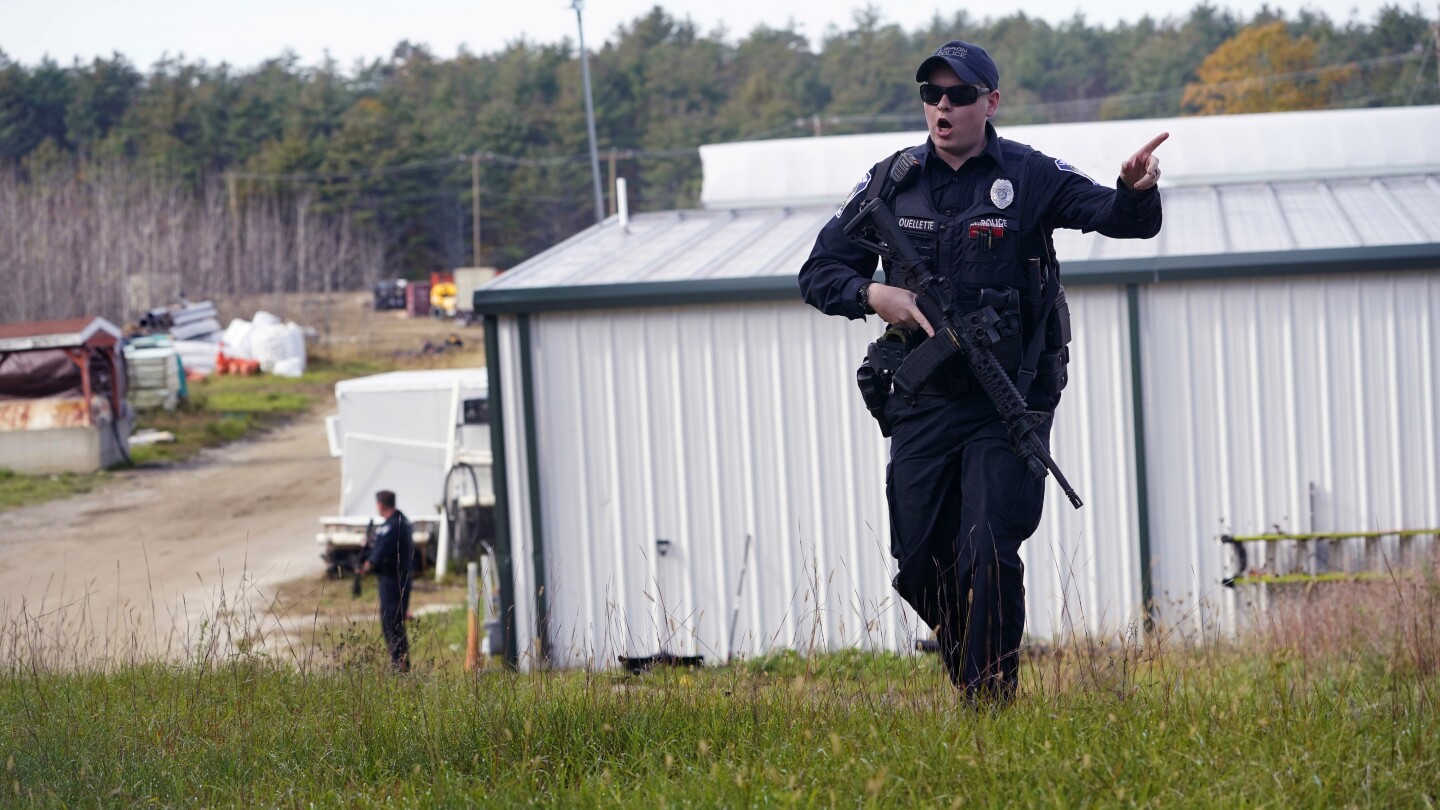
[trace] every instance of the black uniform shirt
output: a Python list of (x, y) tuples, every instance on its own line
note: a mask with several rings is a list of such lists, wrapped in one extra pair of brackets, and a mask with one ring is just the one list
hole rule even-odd
[(412, 523), (397, 509), (375, 532), (374, 542), (369, 558), (373, 570), (378, 574), (404, 575), (410, 572), (414, 552)]
[(932, 203), (937, 211), (948, 217), (966, 209), (976, 197), (976, 187), (989, 176), (992, 168), (1003, 164), (998, 138), (987, 124), (987, 143), (984, 152), (966, 161), (959, 169), (953, 169), (934, 153), (933, 144), (927, 144), (927, 153), (921, 178), (928, 181)]
[[(1149, 238), (1158, 233), (1161, 225), (1160, 194), (1156, 188), (1136, 192), (1117, 179), (1116, 188), (1103, 187), (1064, 161), (1035, 152), (1028, 156), (1031, 182), (1020, 205), (1037, 206), (1025, 220), (1041, 223), (1047, 234), (1058, 227), (1095, 231), (1114, 238)], [(864, 200), (864, 192), (869, 182), (880, 182), (867, 174), (835, 216), (827, 221), (799, 273), (799, 284), (805, 301), (825, 313), (857, 319), (865, 316), (856, 297), (860, 286), (874, 276), (879, 258), (853, 241), (843, 230)], [(920, 181), (928, 184), (935, 210), (948, 217), (965, 210), (976, 197), (979, 185), (999, 173), (1019, 174), (1022, 167), (1005, 165), (1006, 157), (995, 129), (987, 121), (985, 150), (954, 170), (934, 153), (933, 143), (928, 143)]]

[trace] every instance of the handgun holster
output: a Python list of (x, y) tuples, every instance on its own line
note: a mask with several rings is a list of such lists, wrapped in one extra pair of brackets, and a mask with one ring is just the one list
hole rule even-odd
[(891, 328), (878, 340), (869, 344), (866, 355), (857, 370), (857, 383), (866, 407), (879, 424), (882, 435), (887, 438), (891, 435), (891, 426), (885, 415), (885, 406), (892, 390), (892, 379), (909, 349), (904, 333)]

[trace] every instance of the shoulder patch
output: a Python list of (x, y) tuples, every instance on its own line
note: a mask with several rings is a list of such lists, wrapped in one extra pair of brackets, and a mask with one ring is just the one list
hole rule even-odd
[(1054, 161), (1057, 168), (1061, 171), (1072, 173), (1083, 177), (1092, 183), (1098, 185), (1094, 179), (1067, 162), (1061, 159), (1057, 159)]
[(834, 216), (837, 220), (842, 216), (845, 209), (853, 199), (866, 189), (872, 178), (872, 172), (867, 170), (864, 176), (854, 187), (836, 211)]

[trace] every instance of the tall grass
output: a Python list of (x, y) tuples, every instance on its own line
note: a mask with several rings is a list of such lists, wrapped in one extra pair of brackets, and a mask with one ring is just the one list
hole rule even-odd
[(1424, 575), (1394, 576), (1389, 582), (1337, 583), (1277, 596), (1239, 637), (1133, 633), (1029, 649), (1019, 701), (1008, 707), (965, 708), (931, 656), (847, 653), (808, 656), (790, 653), (704, 670), (660, 670), (635, 678), (608, 671), (464, 673), (448, 642), (457, 636), (455, 616), (420, 622), (416, 673), (389, 674), (372, 624), (326, 629), (315, 643), (273, 643), (302, 617), (219, 609), (188, 639), (179, 659), (152, 662), (113, 654), (87, 661), (52, 631), (37, 639), (37, 618), (14, 613), (0, 635), (0, 753), (6, 767), (3, 803), (65, 806), (129, 804), (267, 806), (344, 806), (456, 804), (574, 806), (1164, 806), (1433, 806), (1440, 794), (1440, 730), (1436, 705), (1440, 588), (1432, 566)]

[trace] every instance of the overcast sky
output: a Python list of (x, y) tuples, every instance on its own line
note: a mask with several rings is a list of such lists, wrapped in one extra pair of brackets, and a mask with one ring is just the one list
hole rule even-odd
[[(356, 60), (387, 56), (400, 39), (427, 44), (441, 57), (453, 56), (462, 45), (479, 54), (494, 51), (520, 38), (547, 44), (576, 36), (576, 20), (568, 0), (345, 0), (249, 0), (225, 3), (185, 0), (0, 0), (0, 47), (12, 60), (31, 65), (48, 56), (67, 65), (75, 56), (84, 60), (118, 51), (145, 68), (166, 54), (247, 68), (290, 49), (309, 65), (329, 54), (348, 68)], [(792, 21), (815, 44), (830, 26), (848, 28), (859, 1), (811, 0), (666, 0), (660, 3), (672, 16), (692, 18), (707, 33), (722, 24), (734, 40), (760, 24), (781, 28)], [(589, 0), (585, 7), (586, 44), (592, 47), (611, 37), (616, 28), (658, 4), (650, 0)], [(1154, 16), (1183, 15), (1196, 4), (1193, 0), (1150, 0), (1146, 3), (1105, 0), (1083, 5), (1087, 20), (1107, 25), (1139, 17), (1142, 8)], [(1304, 7), (1321, 11), (1334, 19), (1371, 21), (1383, 3), (1378, 0), (1279, 0), (1268, 5), (1292, 13)], [(910, 30), (921, 26), (942, 10), (947, 17), (957, 6), (928, 0), (888, 0), (878, 3), (886, 18)], [(1024, 5), (1026, 13), (1055, 22), (1070, 18), (1082, 6), (1074, 0), (1032, 0)], [(1221, 0), (1215, 4), (1249, 15), (1262, 5), (1261, 0)], [(1019, 5), (970, 6), (976, 16), (1005, 16)]]

